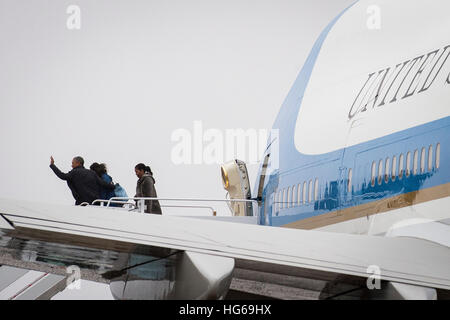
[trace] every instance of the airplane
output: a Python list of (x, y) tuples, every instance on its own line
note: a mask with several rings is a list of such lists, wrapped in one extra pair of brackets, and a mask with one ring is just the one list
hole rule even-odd
[[(371, 1), (361, 0), (353, 3), (328, 24), (316, 41), (305, 63), (282, 105), (273, 125), (274, 135), (269, 137), (252, 193), (245, 162), (234, 160), (221, 166), (222, 181), (228, 193), (232, 217), (197, 217), (161, 216), (99, 206), (66, 206), (0, 198), (0, 247), (9, 258), (24, 268), (33, 262), (58, 268), (73, 265), (95, 271), (110, 282), (110, 289), (115, 299), (225, 299), (237, 269), (246, 270), (248, 275), (261, 272), (325, 281), (318, 298), (339, 298), (352, 291), (353, 297), (367, 299), (448, 299), (450, 287), (450, 178), (449, 153), (450, 109), (450, 45), (448, 37), (450, 3), (445, 0), (432, 1), (380, 0), (374, 9)], [(368, 8), (378, 10), (380, 21), (371, 24), (367, 22)], [(208, 199), (191, 199), (208, 203)]]

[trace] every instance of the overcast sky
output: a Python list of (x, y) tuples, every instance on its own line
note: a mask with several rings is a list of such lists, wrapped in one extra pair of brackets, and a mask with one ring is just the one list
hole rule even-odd
[[(193, 133), (194, 121), (201, 121), (204, 129), (270, 129), (281, 105), (303, 64), (314, 42), (322, 30), (336, 15), (354, 1), (350, 0), (277, 0), (267, 1), (229, 0), (225, 1), (203, 0), (114, 1), (110, 0), (82, 1), (0, 0), (0, 145), (1, 155), (0, 178), (0, 197), (32, 200), (72, 205), (74, 201), (66, 184), (55, 176), (48, 166), (50, 154), (54, 156), (58, 167), (65, 172), (70, 170), (71, 159), (77, 155), (84, 156), (88, 167), (92, 162), (105, 162), (113, 179), (125, 187), (129, 195), (133, 196), (137, 178), (134, 174), (134, 166), (141, 161), (150, 165), (156, 179), (156, 186), (159, 197), (180, 197), (223, 198), (225, 194), (220, 178), (220, 166), (216, 164), (175, 165), (170, 154), (176, 143), (171, 140), (172, 132), (183, 127)], [(69, 30), (67, 26), (69, 4), (80, 8), (81, 29)], [(253, 188), (256, 168), (251, 168), (251, 182)]]

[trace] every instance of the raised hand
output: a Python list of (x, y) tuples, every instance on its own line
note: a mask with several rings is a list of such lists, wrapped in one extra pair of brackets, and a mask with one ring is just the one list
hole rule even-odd
[(54, 163), (54, 159), (51, 155), (50, 160), (50, 164), (53, 165)]

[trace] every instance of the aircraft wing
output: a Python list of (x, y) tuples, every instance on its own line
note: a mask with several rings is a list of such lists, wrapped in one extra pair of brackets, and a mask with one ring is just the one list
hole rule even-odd
[(411, 238), (391, 238), (372, 236), (341, 234), (263, 226), (169, 216), (165, 216), (115, 210), (99, 207), (80, 207), (32, 202), (0, 199), (0, 248), (16, 252), (26, 261), (26, 252), (39, 255), (42, 247), (46, 246), (46, 256), (39, 259), (63, 264), (78, 263), (84, 265), (94, 265), (103, 270), (109, 270), (114, 267), (105, 256), (109, 252), (143, 252), (147, 249), (164, 248), (233, 258), (242, 261), (256, 262), (269, 268), (275, 265), (307, 271), (319, 276), (340, 275), (364, 279), (371, 275), (368, 271), (368, 267), (374, 265), (379, 267), (381, 279), (394, 282), (450, 290), (450, 248), (427, 241)]

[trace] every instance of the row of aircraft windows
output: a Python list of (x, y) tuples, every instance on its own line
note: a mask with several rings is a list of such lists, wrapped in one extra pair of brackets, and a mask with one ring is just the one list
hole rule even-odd
[(275, 195), (274, 203), (275, 201), (275, 211), (282, 209), (294, 207), (306, 204), (318, 200), (319, 194), (319, 183), (318, 179), (311, 180), (291, 186), (278, 191)]
[[(409, 150), (406, 154), (406, 164), (405, 166), (404, 155), (402, 152), (398, 157), (398, 162), (396, 154), (392, 157), (392, 161), (388, 156), (384, 161), (383, 159), (379, 160), (378, 164), (374, 161), (372, 162), (371, 173), (371, 185), (375, 186), (376, 181), (380, 186), (384, 178), (384, 182), (395, 181), (397, 178), (401, 180), (405, 174), (407, 177), (418, 174), (419, 170), (422, 175), (426, 170), (431, 171), (433, 168), (433, 153), (434, 155), (434, 166), (437, 170), (440, 165), (440, 143), (437, 143), (435, 150), (431, 144), (428, 148), (422, 147), (420, 151), (420, 167), (419, 164), (419, 151), (417, 148), (412, 154)], [(349, 192), (351, 189), (351, 169), (349, 172)], [(411, 157), (413, 157), (412, 166), (412, 171), (411, 168)], [(378, 175), (376, 173), (378, 167)], [(398, 165), (398, 173), (397, 170), (397, 163)]]
[[(416, 175), (420, 169), (420, 173), (425, 173), (426, 170), (431, 171), (433, 168), (433, 153), (434, 155), (434, 166), (437, 170), (440, 165), (440, 143), (437, 143), (436, 148), (431, 145), (427, 148), (423, 147), (420, 152), (420, 168), (419, 166), (419, 151), (417, 148), (413, 154), (412, 171), (411, 168), (411, 152), (406, 152), (406, 167), (405, 164), (405, 158), (402, 152), (398, 157), (394, 155), (391, 160), (388, 156), (385, 160), (379, 160), (378, 164), (374, 161), (372, 162), (371, 173), (371, 185), (375, 186), (376, 180), (380, 186), (383, 180), (387, 183), (390, 179), (394, 182), (397, 178), (401, 180), (405, 174), (408, 178), (411, 174)], [(319, 196), (319, 182), (317, 178), (313, 181), (312, 179), (280, 190), (274, 195), (274, 207), (275, 211), (307, 204), (318, 200)], [(349, 169), (348, 174), (347, 187), (347, 191), (351, 193), (353, 171)]]

